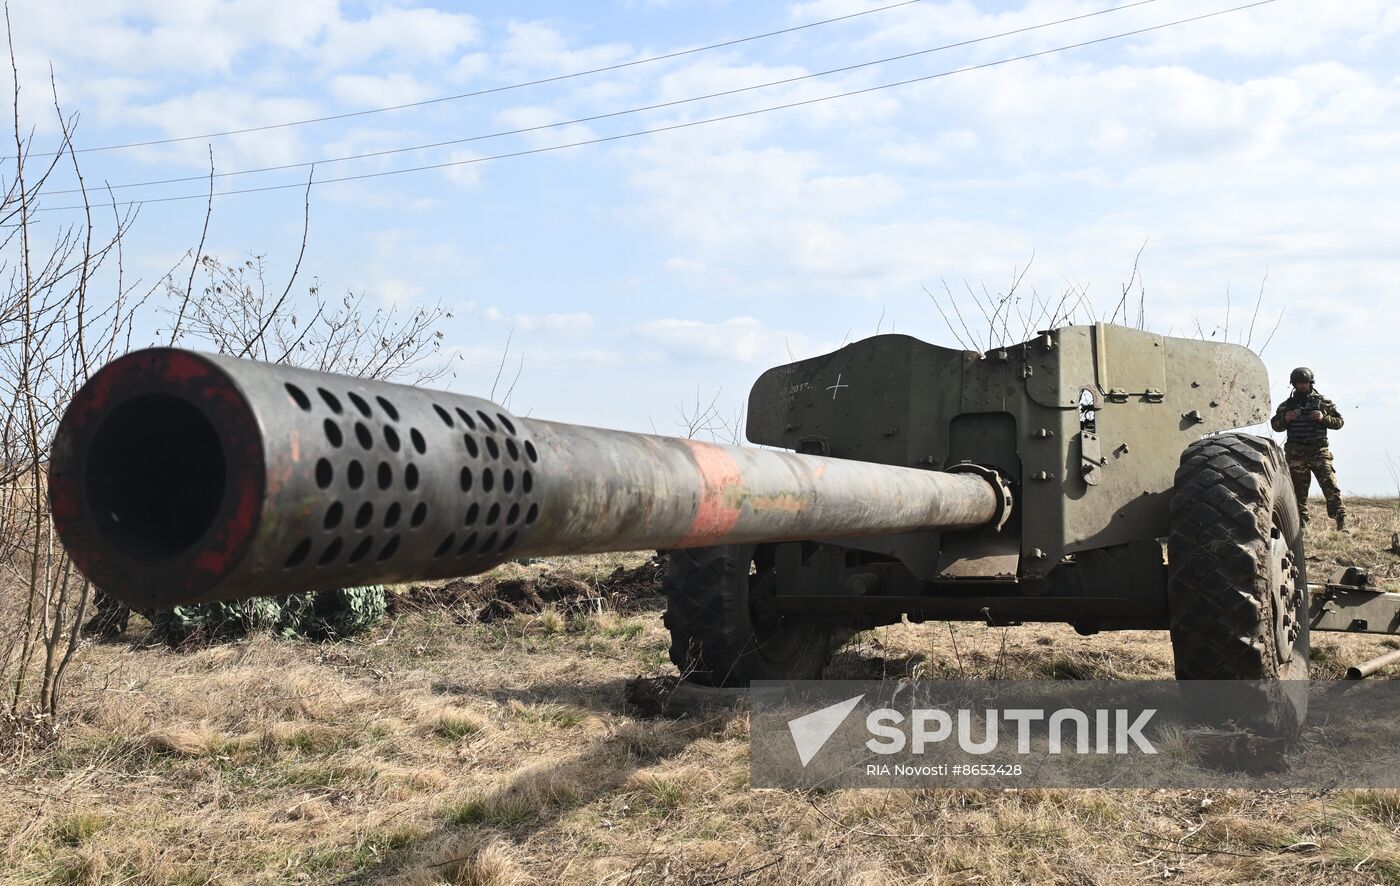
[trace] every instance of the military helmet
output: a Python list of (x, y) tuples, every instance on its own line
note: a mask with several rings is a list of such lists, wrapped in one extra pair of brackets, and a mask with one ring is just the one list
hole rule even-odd
[(1311, 369), (1307, 367), (1298, 367), (1293, 370), (1290, 375), (1290, 383), (1296, 384), (1305, 382), (1310, 383), (1314, 383), (1314, 375)]

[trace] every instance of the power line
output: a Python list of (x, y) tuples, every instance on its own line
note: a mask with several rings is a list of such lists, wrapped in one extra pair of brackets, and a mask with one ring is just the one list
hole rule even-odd
[[(1271, 4), (1277, 0), (1256, 0), (1250, 3), (1072, 44), (831, 95), (791, 102), (773, 106), (568, 143), (468, 159), (305, 182), (237, 189), (213, 193), (215, 197), (293, 189), (305, 189), (311, 184), (320, 185), (355, 181), (463, 166), (617, 141), (786, 110), (929, 81), (1046, 56), (1144, 34)], [(208, 199), (210, 195), (205, 193), (116, 202), (116, 207), (204, 199)], [(36, 212), (86, 209), (82, 204), (56, 207), (37, 207)]]
[[(450, 102), (608, 72), (733, 46), (831, 24), (914, 4), (923, 0), (902, 0), (895, 3), (787, 28), (585, 70), (464, 93), (396, 105), (217, 132), (75, 149), (77, 153), (101, 152), (222, 137), (347, 119)], [(52, 156), (55, 152), (36, 152), (31, 156)]]
[[(1157, 0), (1137, 0), (1129, 3), (1061, 19), (884, 58), (717, 92), (551, 123), (417, 145), (336, 157), (212, 174), (215, 179), (291, 170), (439, 148), (563, 127), (667, 108), (769, 88), (890, 63), (930, 54), (977, 44), (1117, 12), (1157, 2)], [(194, 175), (111, 185), (114, 190), (209, 180), (210, 174)], [(50, 195), (81, 193), (81, 189), (45, 190)]]

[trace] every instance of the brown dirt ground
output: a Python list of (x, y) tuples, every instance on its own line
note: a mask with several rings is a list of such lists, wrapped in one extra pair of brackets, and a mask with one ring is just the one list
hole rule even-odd
[[(656, 571), (642, 554), (507, 565), (480, 581), (401, 589), (393, 619), (364, 637), (324, 646), (264, 637), (180, 653), (135, 642), (87, 646), (69, 679), (67, 717), (55, 741), (0, 761), (0, 882), (9, 884), (440, 883), (481, 884), (562, 883), (1122, 884), (1170, 880), (1183, 883), (1400, 884), (1400, 791), (1266, 792), (1035, 790), (838, 791), (817, 795), (747, 789), (747, 718), (727, 711), (699, 720), (648, 720), (625, 707), (623, 687), (634, 676), (670, 673)], [(992, 629), (974, 624), (895, 625), (860, 635), (834, 659), (829, 676), (906, 674), (1026, 677), (1171, 677), (1171, 655), (1164, 632), (1138, 632), (1082, 637), (1058, 625)], [(1356, 529), (1344, 535), (1315, 526), (1310, 539), (1313, 579), (1348, 561), (1395, 585), (1400, 558), (1385, 551), (1400, 521), (1396, 502), (1354, 503)], [(1386, 639), (1334, 635), (1315, 639), (1315, 673), (1324, 677), (1391, 647)], [(1283, 851), (1300, 842), (1316, 843), (1314, 852)]]

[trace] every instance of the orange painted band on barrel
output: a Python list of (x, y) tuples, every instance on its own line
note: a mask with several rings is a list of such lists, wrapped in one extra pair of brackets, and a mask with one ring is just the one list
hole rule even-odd
[(688, 439), (686, 443), (702, 481), (701, 497), (695, 518), (688, 530), (674, 545), (679, 548), (699, 546), (718, 540), (729, 534), (739, 519), (740, 510), (732, 504), (734, 490), (741, 486), (743, 479), (740, 469), (731, 457), (720, 447)]

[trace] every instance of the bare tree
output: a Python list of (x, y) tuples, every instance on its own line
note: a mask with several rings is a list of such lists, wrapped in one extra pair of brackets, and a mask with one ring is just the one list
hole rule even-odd
[[(495, 401), (505, 367), (509, 358), (515, 329), (513, 325), (508, 334), (491, 388), (487, 398)], [(515, 374), (503, 394), (500, 404), (504, 407), (508, 407), (523, 369), (524, 357), (522, 352), (517, 363)]]
[(747, 441), (746, 434), (746, 425), (747, 405), (746, 401), (740, 401), (735, 407), (730, 417), (722, 420), (722, 435), (719, 441), (738, 446), (745, 445)]
[[(7, 7), (6, 18), (12, 82), (14, 152), (0, 175), (0, 312), (0, 519), (0, 674), (6, 682), (5, 703), (12, 717), (30, 712), (51, 723), (58, 710), (64, 673), (78, 646), (78, 630), (91, 590), (53, 537), (46, 487), (50, 443), (65, 404), (96, 367), (129, 348), (135, 314), (150, 296), (125, 280), (121, 241), (135, 219), (135, 211), (120, 212), (109, 190), (104, 205), (93, 202), (72, 145), (76, 115), (64, 114), (49, 74), (60, 140), (41, 165), (30, 164), (34, 137), (22, 124), (19, 112), (21, 86)], [(40, 217), (40, 192), (54, 174), (70, 166), (83, 203), (76, 222)], [(92, 293), (99, 281), (109, 295), (95, 300)], [(110, 206), (110, 225), (93, 217)]]
[[(1141, 268), (1141, 258), (1147, 245), (1145, 241), (1134, 256), (1127, 280), (1118, 286), (1107, 311), (1100, 310), (1090, 292), (1090, 286), (1067, 277), (1058, 297), (1044, 296), (1032, 285), (1028, 299), (1023, 293), (1025, 276), (1034, 258), (1034, 253), (1024, 267), (1014, 269), (1011, 283), (1005, 291), (992, 293), (984, 283), (979, 288), (963, 280), (966, 296), (957, 295), (946, 281), (941, 281), (943, 293), (941, 297), (924, 287), (950, 334), (965, 349), (982, 352), (980, 337), (973, 333), (964, 314), (975, 319), (972, 308), (981, 314), (987, 328), (986, 351), (1027, 340), (1039, 332), (1079, 323), (1108, 322), (1134, 323), (1136, 328), (1147, 330), (1146, 287)], [(1230, 340), (1231, 294), (1227, 286), (1224, 298), (1224, 324), (1204, 326), (1198, 317), (1192, 317), (1195, 337), (1204, 340), (1213, 339)], [(1251, 347), (1265, 292), (1267, 273), (1261, 283), (1247, 330), (1236, 336), (1238, 343)], [(1280, 310), (1270, 333), (1258, 349), (1260, 355), (1268, 347), (1281, 323), (1284, 311)], [(1132, 301), (1136, 301), (1136, 321), (1131, 320)], [(1018, 323), (1019, 334), (1010, 323), (1013, 314)]]
[(682, 429), (686, 438), (693, 439), (702, 433), (714, 440), (717, 432), (724, 430), (724, 424), (721, 413), (717, 405), (722, 389), (717, 389), (713, 397), (706, 402), (701, 392), (701, 388), (698, 384), (694, 403), (690, 404), (683, 400), (677, 404), (677, 427)]
[[(173, 271), (162, 282), (171, 305), (165, 309), (172, 319), (169, 340), (171, 345), (189, 344), (209, 346), (223, 354), (376, 379), (399, 379), (422, 384), (442, 377), (449, 367), (437, 358), (444, 335), (437, 325), (452, 316), (440, 304), (413, 307), (405, 311), (393, 304), (368, 307), (366, 294), (348, 291), (338, 298), (326, 297), (317, 279), (300, 292), (296, 287), (309, 238), (312, 176), (308, 176), (303, 205), (302, 235), (294, 264), (280, 292), (269, 284), (266, 255), (254, 254), (235, 264), (202, 252), (212, 205), (213, 158), (211, 153), (211, 197), (199, 245), (185, 257), (190, 271), (182, 287)], [(203, 285), (197, 289), (196, 280), (202, 278)]]
[[(301, 249), (285, 287), (270, 289), (263, 255), (230, 265), (202, 251), (212, 208), (212, 188), (199, 245), (151, 286), (126, 279), (123, 242), (137, 216), (135, 209), (121, 211), (109, 188), (97, 200), (89, 190), (74, 147), (75, 115), (64, 114), (50, 73), (58, 135), (56, 149), (39, 152), (20, 117), (21, 81), (6, 7), (13, 103), (13, 152), (0, 165), (0, 679), (5, 683), (0, 702), (11, 717), (52, 726), (58, 713), (64, 675), (80, 644), (80, 628), (93, 588), (77, 571), (53, 532), (46, 485), (50, 448), (59, 420), (75, 392), (95, 370), (132, 347), (137, 321), (163, 295), (170, 328), (160, 338), (168, 343), (202, 345), (224, 353), (382, 379), (393, 378), (419, 383), (442, 377), (448, 366), (438, 358), (443, 334), (437, 326), (450, 315), (441, 307), (372, 306), (364, 293), (325, 298), (318, 283), (296, 289), (311, 211), (308, 192)], [(74, 215), (42, 214), (41, 193), (55, 175), (70, 172), (83, 199)]]
[(165, 309), (171, 320), (171, 344), (209, 347), (219, 353), (375, 379), (396, 379), (420, 385), (440, 378), (449, 370), (446, 362), (438, 359), (444, 337), (439, 324), (453, 315), (439, 304), (402, 308), (395, 304), (372, 306), (365, 292), (348, 291), (337, 297), (326, 297), (318, 280), (297, 291), (301, 254), (283, 287), (271, 286), (266, 255), (251, 255), (238, 263), (227, 263), (212, 255), (191, 253), (186, 258), (194, 265), (188, 286), (183, 287), (173, 274), (162, 281), (171, 306)]

